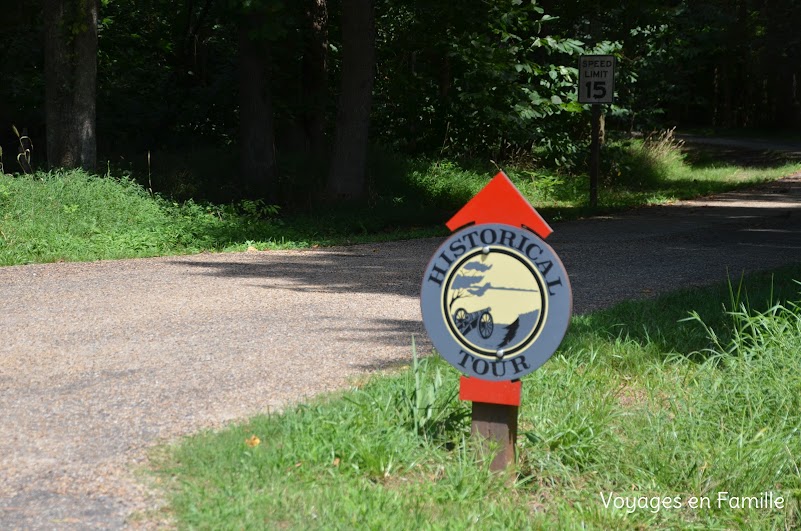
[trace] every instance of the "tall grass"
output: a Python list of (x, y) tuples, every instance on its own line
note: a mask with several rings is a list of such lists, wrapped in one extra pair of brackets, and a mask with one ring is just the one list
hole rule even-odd
[[(141, 257), (209, 251), (242, 250), (252, 246), (260, 249), (280, 247), (289, 248), (367, 239), (375, 225), (369, 220), (355, 220), (364, 230), (354, 227), (345, 215), (328, 220), (318, 218), (296, 219), (292, 224), (278, 218), (276, 208), (261, 201), (243, 201), (228, 205), (200, 204), (193, 201), (175, 202), (151, 193), (130, 179), (91, 175), (79, 170), (21, 175), (0, 175), (0, 266), (38, 262), (73, 261)], [(395, 234), (391, 231), (377, 235), (374, 239), (390, 239)], [(406, 231), (405, 235), (414, 235), (422, 231)]]
[(171, 233), (170, 221), (164, 206), (152, 200), (141, 188), (130, 181), (103, 179), (75, 171), (66, 173), (38, 174), (35, 179), (27, 176), (11, 177), (0, 177), (0, 218), (3, 232), (0, 236), (0, 265), (34, 261), (46, 261), (110, 258), (122, 255), (141, 256), (158, 254), (172, 247), (179, 236), (177, 230)]
[[(610, 149), (617, 157), (613, 155), (608, 172), (606, 183), (608, 187), (614, 186), (627, 190), (644, 190), (657, 188), (670, 180), (681, 175), (686, 168), (681, 150), (684, 142), (675, 137), (675, 128), (663, 131), (654, 132), (641, 141), (636, 140), (619, 147), (613, 144)], [(616, 154), (615, 148), (619, 150)]]
[[(465, 404), (451, 399), (459, 376), (437, 357), (415, 360), (408, 372), (377, 377), (361, 387), (215, 433), (200, 434), (166, 450), (159, 462), (161, 477), (170, 478), (171, 509), (181, 526), (206, 528), (227, 527), (434, 529), (476, 528), (481, 529), (536, 528), (792, 529), (801, 525), (801, 314), (797, 301), (801, 296), (792, 280), (801, 274), (798, 267), (769, 276), (757, 276), (746, 281), (754, 305), (733, 306), (726, 287), (681, 292), (661, 299), (628, 304), (582, 318), (570, 332), (562, 349), (541, 369), (525, 379), (520, 414), (519, 458), (512, 477), (491, 474), (470, 437)], [(764, 491), (783, 498), (782, 507), (735, 508), (717, 499), (722, 492), (729, 498), (760, 497)], [(616, 508), (603, 502), (610, 497), (680, 500), (678, 506), (664, 507)], [(644, 334), (639, 320), (627, 321), (627, 315), (686, 315), (694, 307), (702, 309), (692, 320), (656, 320)], [(436, 404), (433, 424), (421, 430), (421, 414), (420, 392), (428, 404)], [(691, 497), (709, 497), (710, 507), (691, 508)], [(763, 307), (763, 294), (773, 292), (773, 302)], [(254, 434), (262, 443), (252, 445)]]

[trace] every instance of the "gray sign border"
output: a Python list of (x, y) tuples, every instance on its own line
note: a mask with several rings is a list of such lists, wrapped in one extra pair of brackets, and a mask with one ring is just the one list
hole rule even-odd
[[(588, 54), (579, 57), (578, 68), (578, 80), (577, 101), (581, 104), (610, 104), (614, 103), (615, 80), (615, 74), (617, 63), (617, 58), (613, 55)], [(611, 76), (607, 79), (603, 79), (606, 83), (607, 95), (602, 99), (592, 98), (588, 98), (583, 95), (583, 84), (589, 79), (585, 77), (581, 64), (583, 60), (588, 58), (611, 60), (612, 64), (611, 69), (603, 68), (611, 72)]]
[[(537, 235), (527, 229), (497, 223), (468, 226), (454, 233), (440, 245), (426, 267), (421, 288), (421, 308), (424, 325), (434, 346), (443, 358), (465, 375), (491, 381), (501, 381), (516, 380), (534, 371), (544, 364), (559, 347), (569, 326), (573, 302), (571, 285), (565, 268), (555, 251)], [(556, 274), (562, 281), (554, 290), (554, 295), (548, 294), (549, 311), (545, 318), (542, 331), (536, 339), (524, 349), (508, 357), (486, 364), (497, 363), (508, 364), (515, 369), (513, 373), (504, 369), (503, 374), (496, 376), (495, 365), (483, 373), (478, 373), (464, 361), (466, 353), (472, 358), (486, 359), (485, 355), (472, 352), (454, 338), (444, 317), (441, 309), (444, 285), (429, 280), (432, 275), (439, 276), (442, 269), (437, 267), (443, 263), (441, 255), (448, 252), (455, 243), (464, 242), (466, 234), (482, 230), (508, 231), (537, 245), (542, 251), (538, 258), (538, 262), (550, 261)], [(475, 245), (467, 246), (462, 254), (467, 254), (476, 249), (485, 247), (485, 242), (477, 241)], [(460, 260), (454, 259), (442, 277), (449, 276), (452, 268)], [(493, 243), (490, 247), (509, 247), (502, 244)], [(537, 267), (532, 259), (531, 266)], [(514, 363), (515, 359), (524, 363)]]

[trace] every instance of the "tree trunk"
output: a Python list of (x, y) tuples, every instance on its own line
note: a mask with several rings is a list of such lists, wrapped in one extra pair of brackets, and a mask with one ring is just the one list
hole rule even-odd
[(345, 0), (343, 4), (343, 62), (341, 91), (339, 103), (334, 151), (328, 181), (327, 191), (330, 199), (339, 200), (352, 200), (364, 198), (366, 190), (366, 171), (369, 119), (374, 78), (375, 48), (375, 24), (372, 0)]
[(45, 22), (46, 148), (49, 167), (82, 167), (88, 170), (95, 170), (97, 156), (96, 137), (97, 28), (98, 10), (98, 0), (44, 0)]
[(304, 127), (308, 145), (308, 152), (316, 161), (324, 156), (325, 150), (324, 134), (325, 130), (325, 112), (328, 83), (328, 35), (327, 31), (328, 17), (326, 0), (307, 0), (306, 18), (308, 30), (308, 34), (303, 59), (303, 78), (302, 89), (303, 103), (306, 109), (304, 119)]
[(262, 28), (264, 17), (255, 13), (249, 13), (244, 16), (239, 25), (240, 89), (240, 175), (245, 194), (275, 202), (276, 196), (274, 136), (274, 129), (271, 97), (268, 79), (268, 50), (266, 40), (255, 35)]

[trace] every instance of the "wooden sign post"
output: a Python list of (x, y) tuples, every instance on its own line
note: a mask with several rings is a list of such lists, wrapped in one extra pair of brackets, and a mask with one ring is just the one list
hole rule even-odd
[(494, 382), (461, 376), (459, 400), (472, 401), (472, 412), (471, 435), (478, 436), (487, 441), (493, 441), (498, 451), (490, 465), (490, 469), (494, 471), (504, 470), (509, 464), (515, 463), (516, 457), (515, 445), (517, 437), (518, 411), (521, 401), (522, 384), (520, 380), (509, 382)]
[(518, 409), (521, 403), (522, 377), (540, 367), (558, 347), (567, 329), (572, 311), (572, 294), (567, 273), (555, 252), (543, 240), (553, 231), (502, 171), (446, 224), (454, 233), (438, 249), (426, 268), (421, 291), (421, 304), (424, 323), (434, 345), (443, 357), (464, 375), (460, 381), (460, 400), (473, 401), (471, 433), (486, 441), (496, 441), (498, 452), (489, 467), (493, 470), (502, 470), (515, 461)]

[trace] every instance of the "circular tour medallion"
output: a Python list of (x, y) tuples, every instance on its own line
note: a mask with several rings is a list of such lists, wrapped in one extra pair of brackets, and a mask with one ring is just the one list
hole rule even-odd
[(537, 369), (555, 352), (566, 332), (572, 310), (572, 295), (568, 277), (562, 263), (551, 247), (530, 231), (503, 224), (483, 224), (465, 228), (454, 234), (441, 245), (426, 268), (421, 293), (421, 303), (424, 323), (435, 347), (446, 360), (466, 375), (494, 381), (515, 380)]

